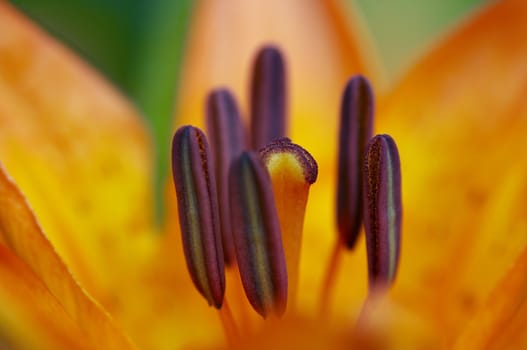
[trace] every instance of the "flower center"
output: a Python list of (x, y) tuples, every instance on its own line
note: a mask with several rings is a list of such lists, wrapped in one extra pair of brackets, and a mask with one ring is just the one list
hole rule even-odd
[[(242, 122), (235, 98), (226, 88), (213, 90), (206, 99), (206, 115), (207, 135), (193, 126), (182, 127), (175, 134), (173, 144), (173, 169), (183, 246), (189, 272), (196, 287), (209, 303), (219, 309), (226, 308), (224, 301), (225, 279), (224, 264), (238, 267), (246, 296), (255, 311), (265, 318), (270, 315), (280, 316), (285, 312), (287, 303), (296, 300), (299, 261), (305, 210), (310, 187), (317, 179), (317, 164), (309, 152), (284, 137), (286, 132), (286, 76), (283, 55), (275, 46), (263, 47), (256, 57), (251, 83), (250, 136)], [(336, 193), (338, 235), (322, 288), (320, 302), (321, 316), (326, 317), (335, 277), (343, 251), (354, 247), (364, 222), (366, 237), (370, 291), (388, 288), (395, 279), (399, 257), (401, 214), (401, 196), (399, 155), (394, 140), (386, 134), (373, 137), (373, 93), (368, 81), (363, 76), (355, 76), (348, 82), (342, 98), (339, 139), (338, 170)], [(234, 322), (228, 310), (223, 316), (225, 328), (232, 330)]]

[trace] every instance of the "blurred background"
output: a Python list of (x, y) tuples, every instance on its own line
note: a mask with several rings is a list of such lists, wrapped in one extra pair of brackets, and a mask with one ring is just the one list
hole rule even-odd
[[(136, 104), (150, 126), (157, 151), (156, 184), (157, 199), (160, 203), (163, 181), (168, 168), (168, 148), (165, 144), (171, 129), (174, 101), (174, 90), (177, 83), (178, 71), (184, 50), (187, 29), (192, 13), (194, 1), (185, 0), (11, 0), (14, 4), (53, 35), (82, 56), (111, 81)], [(435, 41), (453, 28), (472, 12), (489, 0), (345, 0), (359, 14), (384, 67), (389, 82), (394, 80)]]

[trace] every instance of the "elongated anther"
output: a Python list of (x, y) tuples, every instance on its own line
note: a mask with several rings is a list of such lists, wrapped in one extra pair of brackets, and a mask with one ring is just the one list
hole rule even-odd
[(283, 248), (279, 222), (274, 200), (271, 180), (265, 166), (257, 153), (253, 152), (244, 152), (232, 165), (229, 177), (229, 185), (233, 233), (237, 260), (244, 289), (250, 303), (257, 312), (265, 318), (270, 314), (281, 316), (285, 310), (287, 301), (287, 290), (288, 286), (286, 264)]
[(221, 308), (223, 301), (225, 286), (224, 262), (220, 232), (219, 217), (216, 186), (211, 156), (206, 138), (202, 131), (192, 126), (183, 126), (175, 134), (173, 140), (172, 157), (173, 175), (177, 198), (180, 225), (187, 266), (193, 282), (198, 290), (206, 299), (210, 305)]
[(280, 223), (285, 254), (288, 270), (289, 281), (288, 285), (289, 293), (288, 299), (290, 303), (295, 300), (298, 282), (300, 254), (305, 210), (308, 198), (310, 186), (316, 181), (318, 170), (317, 164), (311, 154), (301, 147), (293, 143), (286, 137), (272, 142), (260, 151), (262, 159), (271, 177), (275, 201)]
[(337, 211), (337, 222), (340, 241), (350, 248), (354, 247), (362, 225), (362, 202), (362, 166), (363, 158), (368, 142), (372, 138), (373, 128), (373, 94), (369, 82), (364, 77), (357, 75), (350, 79), (347, 84), (342, 98), (340, 118), (338, 157)]
[(400, 161), (396, 144), (389, 135), (377, 135), (369, 142), (364, 161), (364, 220), (365, 224), (370, 290), (379, 286), (389, 286), (395, 280), (399, 259), (402, 210), (401, 195), (401, 184)]
[(230, 219), (230, 214), (228, 184), (228, 174), (232, 161), (237, 158), (245, 148), (245, 131), (241, 121), (239, 111), (234, 97), (227, 89), (218, 89), (211, 92), (207, 98), (206, 107), (206, 119), (207, 133), (210, 143), (214, 159), (216, 180), (217, 183), (219, 206), (221, 231), (225, 261), (228, 264), (235, 260), (235, 256)]
[(251, 128), (252, 146), (254, 150), (258, 150), (271, 141), (286, 135), (286, 76), (284, 60), (282, 54), (278, 48), (271, 46), (265, 46), (259, 51), (254, 65), (251, 86), (251, 94), (250, 98), (251, 104)]

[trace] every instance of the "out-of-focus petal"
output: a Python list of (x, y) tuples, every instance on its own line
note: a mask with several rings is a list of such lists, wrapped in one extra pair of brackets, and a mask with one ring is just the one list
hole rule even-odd
[[(14, 272), (20, 270), (20, 281), (15, 283), (35, 283), (35, 299), (31, 299), (36, 305), (38, 312), (51, 312), (51, 310), (41, 309), (41, 296), (45, 305), (48, 300), (55, 298), (54, 303), (60, 302), (61, 308), (58, 312), (68, 315), (71, 320), (89, 340), (101, 348), (114, 349), (130, 349), (134, 348), (127, 337), (117, 328), (110, 317), (78, 284), (71, 275), (66, 266), (42, 232), (27, 202), (16, 186), (0, 165), (0, 244), (4, 245), (22, 261), (19, 262), (11, 253), (2, 251), (0, 255), (0, 262), (5, 263), (1, 267), (6, 269), (5, 278), (13, 278)], [(4, 291), (15, 292), (6, 281)], [(44, 294), (38, 290), (44, 290), (49, 296)], [(30, 288), (27, 284), (25, 288)]]
[[(495, 338), (493, 339), (489, 348), (498, 350), (501, 349), (513, 349), (511, 348), (523, 349), (527, 347), (527, 334), (525, 331), (525, 325), (527, 321), (527, 302), (525, 297), (527, 293), (523, 293), (523, 300), (514, 311), (503, 328), (499, 329), (499, 333), (495, 334)], [(499, 296), (504, 299), (502, 295)]]
[(257, 350), (262, 350), (275, 348), (284, 349), (304, 349), (308, 350), (323, 349), (333, 349), (337, 350), (350, 349), (378, 350), (386, 348), (386, 339), (373, 332), (367, 335), (363, 334), (354, 334), (353, 329), (353, 324), (341, 321), (333, 323), (323, 322), (310, 318), (306, 318), (295, 315), (290, 315), (279, 321), (273, 320), (267, 320), (257, 332), (249, 335), (242, 335), (235, 349), (245, 349), (249, 348)]
[(419, 315), (413, 314), (402, 308), (387, 297), (377, 301), (377, 305), (368, 317), (368, 327), (360, 328), (348, 317), (337, 317), (323, 322), (319, 319), (302, 317), (297, 314), (288, 314), (280, 321), (268, 320), (255, 332), (243, 334), (236, 349), (267, 349), (271, 348), (288, 349), (319, 349), (323, 348), (336, 349), (439, 349), (438, 335), (435, 329), (431, 329), (427, 323), (420, 319)]
[(502, 208), (517, 208), (519, 202), (518, 192), (525, 193), (521, 178), (515, 175), (523, 151), (527, 146), (527, 106), (524, 101), (527, 90), (527, 42), (523, 39), (527, 28), (527, 2), (520, 0), (496, 1), (483, 9), (434, 49), (403, 78), (392, 94), (382, 101), (378, 119), (380, 131), (389, 131), (399, 142), (401, 159), (405, 159), (402, 171), (405, 214), (403, 222), (404, 244), (400, 271), (395, 292), (405, 304), (428, 310), (449, 343), (479, 307), (527, 240), (525, 226), (516, 222), (518, 215), (507, 215)]
[(54, 246), (86, 288), (96, 294), (104, 304), (112, 304), (115, 291), (142, 260), (147, 242), (144, 233), (152, 228), (151, 170), (152, 166), (149, 139), (137, 113), (131, 105), (96, 73), (27, 20), (6, 2), (0, 0), (0, 159), (28, 198)]
[[(507, 329), (511, 321), (527, 299), (527, 275), (524, 273), (527, 269), (527, 246), (524, 246), (521, 252), (511, 268), (507, 272), (502, 280), (498, 283), (474, 318), (464, 330), (455, 343), (454, 349), (479, 349), (488, 348), (495, 341), (501, 337), (503, 331)], [(515, 337), (506, 339), (507, 346), (502, 348), (515, 348), (519, 345), (515, 342)]]
[(39, 278), (31, 271), (26, 264), (4, 245), (0, 243), (0, 344), (4, 345), (11, 349), (88, 349), (95, 344), (86, 337), (72, 320), (60, 303), (49, 291)]

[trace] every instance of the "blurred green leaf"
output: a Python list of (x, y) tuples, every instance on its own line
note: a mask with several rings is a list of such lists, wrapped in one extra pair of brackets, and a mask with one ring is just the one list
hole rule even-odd
[(175, 98), (175, 87), (177, 83), (179, 69), (182, 61), (186, 34), (192, 6), (192, 0), (181, 0), (177, 1), (165, 0), (157, 0), (147, 21), (148, 27), (144, 32), (136, 53), (137, 57), (134, 73), (134, 83), (132, 87), (132, 95), (150, 122), (156, 150), (156, 174), (155, 185), (158, 219), (163, 219), (163, 193), (166, 177), (169, 173), (171, 133)]
[(144, 4), (140, 1), (114, 0), (110, 1), (100, 0), (52, 0), (48, 1), (36, 0), (13, 0), (12, 2), (29, 15), (53, 35), (83, 55), (105, 75), (115, 82), (121, 89), (129, 93), (132, 76), (131, 71), (138, 34), (142, 31), (144, 24), (142, 20)]

